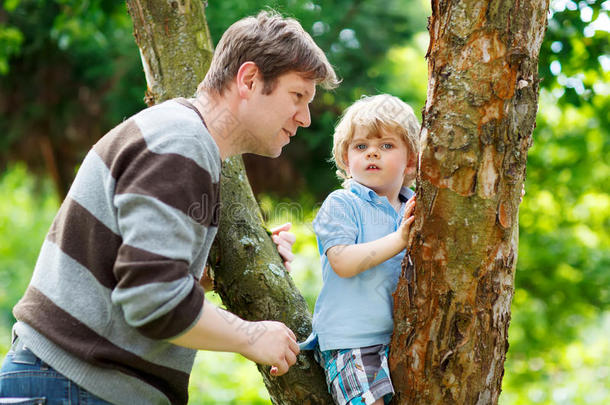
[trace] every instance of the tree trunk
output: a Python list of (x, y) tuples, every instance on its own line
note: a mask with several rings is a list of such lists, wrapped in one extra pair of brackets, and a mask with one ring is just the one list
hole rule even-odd
[[(276, 320), (286, 323), (302, 341), (311, 331), (311, 317), (304, 299), (285, 270), (275, 247), (264, 227), (260, 211), (249, 185), (241, 157), (224, 160), (221, 178), (222, 209), (218, 234), (211, 253), (216, 289), (228, 310), (247, 320)], [(148, 87), (146, 98), (147, 104), (152, 105), (178, 96), (187, 97), (192, 96), (207, 71), (213, 52), (213, 48), (204, 14), (203, 1), (173, 0), (160, 2), (151, 0), (128, 0), (127, 5), (134, 24), (134, 35), (140, 50)], [(322, 370), (309, 353), (299, 355), (297, 364), (283, 377), (270, 377), (269, 367), (258, 366), (274, 404), (329, 404), (333, 402), (328, 394)], [(253, 340), (260, 336), (265, 330), (252, 330), (248, 332)]]
[[(211, 255), (211, 260), (214, 265), (215, 290), (219, 293), (227, 308), (241, 317), (250, 320), (268, 319), (281, 321), (294, 331), (300, 341), (304, 340), (311, 332), (311, 317), (305, 301), (287, 273), (267, 231), (262, 226), (262, 215), (246, 179), (241, 158), (225, 160), (222, 173), (221, 193), (223, 199), (218, 236)], [(312, 354), (310, 351), (299, 354), (297, 362), (286, 375), (279, 377), (270, 376), (268, 366), (258, 366), (274, 404), (332, 404), (332, 399), (328, 394), (323, 372), (313, 358)], [(265, 330), (253, 330), (248, 332), (255, 340)]]
[(421, 132), (422, 152), (418, 175), (416, 219), (413, 242), (409, 248), (414, 266), (403, 265), (403, 273), (394, 296), (395, 327), (391, 345), (390, 366), (396, 390), (395, 404), (483, 404), (498, 403), (508, 343), (507, 338), (517, 253), (518, 227), (518, 207), (525, 175), (527, 153), (535, 123), (539, 81), (537, 72), (539, 51), (546, 25), (549, 0), (476, 0), (454, 1), (432, 0), (432, 16), (429, 21), (430, 43), (427, 57), (429, 62), (429, 85)]

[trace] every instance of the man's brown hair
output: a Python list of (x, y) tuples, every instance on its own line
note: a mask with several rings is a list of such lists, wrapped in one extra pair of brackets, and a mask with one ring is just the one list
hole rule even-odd
[(273, 91), (277, 78), (283, 74), (293, 71), (299, 73), (305, 78), (314, 80), (318, 84), (327, 89), (335, 88), (339, 83), (333, 68), (328, 61), (324, 53), (315, 43), (311, 37), (295, 19), (283, 17), (274, 11), (262, 11), (255, 17), (247, 17), (232, 24), (223, 35), (217, 46), (208, 72), (197, 90), (212, 90), (221, 94), (237, 74), (239, 67), (244, 63), (250, 61), (255, 63), (262, 75), (264, 82), (263, 94), (268, 94)]

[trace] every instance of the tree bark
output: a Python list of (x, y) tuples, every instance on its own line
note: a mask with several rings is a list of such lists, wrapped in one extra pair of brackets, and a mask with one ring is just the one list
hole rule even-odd
[[(311, 317), (304, 299), (296, 288), (286, 270), (268, 233), (262, 226), (262, 215), (246, 179), (241, 158), (235, 158), (224, 162), (222, 174), (221, 192), (223, 200), (218, 236), (210, 256), (214, 267), (215, 290), (218, 292), (227, 308), (241, 317), (250, 320), (272, 319), (283, 322), (296, 334), (299, 341), (303, 340), (311, 333)], [(270, 377), (268, 366), (257, 365), (274, 404), (333, 404), (332, 399), (328, 393), (323, 372), (312, 356), (312, 351), (300, 353), (296, 364), (282, 377)], [(265, 330), (251, 330), (252, 339), (256, 339)]]
[(513, 292), (518, 236), (518, 207), (525, 175), (527, 153), (535, 123), (538, 93), (538, 54), (545, 30), (549, 0), (476, 0), (454, 1), (432, 0), (432, 15), (429, 22), (430, 42), (428, 51), (429, 81), (421, 134), (422, 146), (417, 185), (417, 203), (413, 242), (409, 248), (414, 266), (403, 265), (403, 273), (394, 296), (394, 332), (391, 345), (390, 366), (397, 394), (393, 403), (405, 404), (496, 404), (499, 398), (508, 343), (507, 336)]
[[(285, 270), (276, 248), (264, 227), (260, 210), (250, 188), (241, 157), (224, 160), (221, 178), (222, 207), (218, 234), (210, 256), (213, 269), (216, 289), (228, 310), (247, 320), (276, 320), (285, 323), (302, 341), (311, 331), (311, 317), (304, 299)], [(146, 103), (151, 105), (176, 97), (189, 97), (193, 94), (209, 67), (213, 50), (202, 1), (174, 0), (160, 2), (151, 0), (128, 0), (127, 5), (134, 24), (134, 35), (140, 51), (148, 85)], [(332, 400), (328, 394), (322, 370), (309, 352), (298, 356), (297, 363), (283, 377), (271, 377), (269, 367), (258, 366), (274, 404), (331, 404)], [(251, 339), (256, 339), (265, 330), (249, 330)]]
[(148, 88), (145, 99), (146, 103), (150, 106), (175, 97), (191, 97), (208, 70), (213, 54), (213, 47), (204, 12), (204, 2), (195, 0), (170, 0), (161, 2), (150, 0), (127, 0), (128, 10), (134, 24), (134, 37), (139, 48)]

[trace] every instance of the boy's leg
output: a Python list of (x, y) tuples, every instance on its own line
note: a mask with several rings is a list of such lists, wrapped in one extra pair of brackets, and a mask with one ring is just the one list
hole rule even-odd
[(385, 399), (389, 400), (394, 392), (389, 375), (389, 369), (387, 363), (387, 346), (381, 345), (360, 348), (319, 352), (319, 361), (324, 369), (329, 390), (336, 404), (341, 405), (348, 404), (352, 405), (359, 404), (383, 404)]

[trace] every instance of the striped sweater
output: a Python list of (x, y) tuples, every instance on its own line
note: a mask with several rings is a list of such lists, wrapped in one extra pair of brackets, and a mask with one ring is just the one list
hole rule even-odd
[(217, 230), (219, 209), (220, 153), (195, 108), (183, 99), (176, 99), (144, 110), (113, 129), (98, 142), (86, 156), (42, 246), (30, 285), (13, 312), (18, 321), (13, 330), (37, 356), (67, 377), (99, 397), (116, 404), (187, 404), (189, 378), (196, 351), (171, 344), (166, 341), (185, 332), (197, 322), (203, 308), (204, 292), (198, 282)]

